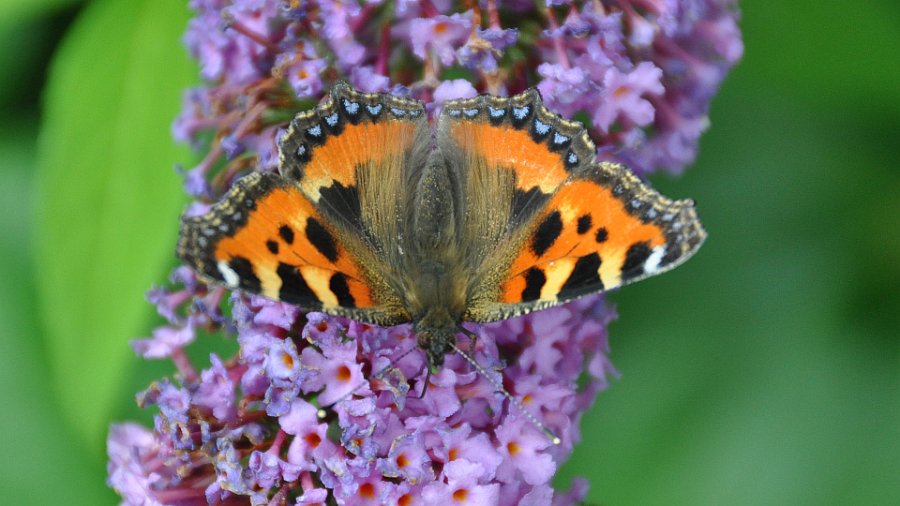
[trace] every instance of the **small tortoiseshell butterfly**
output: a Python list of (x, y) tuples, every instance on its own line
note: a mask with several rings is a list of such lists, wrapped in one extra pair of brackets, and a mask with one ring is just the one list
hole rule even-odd
[(653, 191), (622, 165), (595, 161), (595, 147), (581, 124), (567, 121), (547, 110), (534, 88), (511, 98), (488, 96), (445, 102), (433, 132), (421, 102), (383, 94), (362, 94), (340, 82), (315, 110), (298, 113), (280, 141), (280, 173), (253, 173), (237, 181), (225, 197), (204, 215), (184, 218), (177, 254), (202, 276), (235, 288), (314, 310), (384, 326), (411, 322), (432, 368), (441, 365), (464, 321), (481, 323), (495, 321), (554, 306), (588, 294), (604, 291), (672, 268), (691, 257), (706, 237), (690, 200), (672, 201)]

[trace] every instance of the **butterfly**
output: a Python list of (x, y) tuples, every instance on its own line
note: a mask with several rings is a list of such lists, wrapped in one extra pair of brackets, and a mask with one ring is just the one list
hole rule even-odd
[(624, 166), (596, 160), (596, 149), (583, 126), (548, 111), (535, 88), (507, 99), (488, 95), (445, 102), (432, 129), (422, 102), (385, 94), (365, 94), (339, 82), (315, 109), (297, 114), (279, 141), (279, 173), (254, 172), (238, 180), (221, 200), (203, 215), (183, 217), (177, 254), (204, 279), (297, 306), (387, 327), (412, 321), (418, 346), (424, 350), (431, 368), (439, 367), (465, 322), (492, 322), (555, 306), (589, 294), (599, 293), (671, 269), (694, 254), (706, 237), (691, 200), (670, 200), (650, 188)]

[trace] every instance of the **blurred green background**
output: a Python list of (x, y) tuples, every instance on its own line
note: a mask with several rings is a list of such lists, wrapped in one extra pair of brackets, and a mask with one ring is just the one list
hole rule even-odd
[[(612, 357), (621, 374), (582, 421), (584, 440), (557, 480), (564, 487), (575, 475), (590, 477), (592, 505), (697, 505), (900, 504), (900, 68), (900, 7), (895, 0), (871, 1), (858, 5), (835, 2), (742, 1), (746, 54), (715, 100), (698, 162), (681, 178), (655, 177), (654, 184), (670, 196), (694, 198), (711, 237), (698, 255), (681, 268), (613, 295), (621, 317), (611, 328)], [(0, 254), (0, 443), (7, 457), (0, 459), (0, 500), (17, 504), (116, 504), (117, 497), (105, 487), (105, 434), (110, 420), (151, 419), (133, 405), (134, 391), (172, 370), (170, 364), (137, 361), (126, 342), (149, 333), (156, 320), (143, 290), (163, 281), (171, 264), (180, 200), (180, 180), (170, 168), (177, 162), (191, 165), (191, 154), (171, 142), (169, 126), (180, 105), (180, 90), (197, 76), (179, 41), (188, 14), (180, 0), (37, 0), (0, 1)]]

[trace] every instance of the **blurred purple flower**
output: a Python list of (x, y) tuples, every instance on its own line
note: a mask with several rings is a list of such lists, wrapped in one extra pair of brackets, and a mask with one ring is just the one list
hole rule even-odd
[(449, 65), (454, 62), (457, 48), (470, 34), (472, 27), (472, 11), (461, 14), (457, 13), (450, 16), (441, 15), (425, 18), (418, 18), (411, 21), (409, 29), (409, 35), (413, 53), (424, 61), (429, 56), (429, 51), (444, 65)]
[(492, 27), (484, 30), (479, 29), (470, 37), (466, 43), (457, 53), (460, 63), (471, 69), (478, 69), (491, 74), (498, 69), (498, 61), (504, 49), (515, 43), (518, 37), (518, 31), (514, 29), (504, 29)]
[[(177, 268), (168, 287), (152, 289), (146, 296), (166, 321), (150, 338), (132, 341), (135, 352), (146, 358), (170, 358), (178, 368), (176, 377), (154, 383), (138, 396), (139, 405), (158, 407), (152, 431), (132, 424), (113, 425), (108, 437), (109, 483), (128, 504), (384, 504), (575, 504), (585, 499), (588, 483), (577, 479), (569, 492), (554, 492), (550, 480), (580, 438), (579, 419), (615, 372), (608, 358), (607, 327), (616, 312), (597, 296), (526, 316), (469, 328), (479, 336), (472, 354), (487, 372), (562, 439), (555, 446), (459, 355), (447, 355), (443, 368), (427, 381), (424, 359), (409, 325), (385, 329), (203, 284), (187, 267)], [(200, 164), (183, 172), (192, 215), (206, 210), (242, 173), (278, 170), (276, 139), (296, 110), (307, 109), (339, 78), (364, 91), (386, 91), (427, 101), (432, 116), (444, 101), (483, 93), (514, 94), (536, 85), (550, 109), (567, 117), (585, 117), (601, 158), (624, 162), (643, 175), (658, 170), (680, 171), (694, 160), (712, 96), (743, 52), (735, 0), (702, 0), (481, 2), (464, 12), (453, 12), (449, 0), (381, 2), (270, 0), (190, 0), (195, 13), (184, 39), (206, 83), (185, 93), (182, 112), (173, 124), (173, 136), (198, 148), (210, 143)], [(196, 366), (184, 350), (208, 332), (233, 335), (240, 349), (233, 358), (209, 353), (209, 364)]]
[(592, 118), (594, 126), (607, 133), (611, 125), (617, 118), (621, 118), (626, 124), (643, 127), (652, 122), (654, 118), (654, 107), (644, 96), (659, 96), (665, 91), (660, 80), (662, 76), (662, 71), (650, 62), (642, 62), (629, 72), (622, 72), (614, 67), (607, 69), (603, 81), (603, 92), (600, 105), (596, 110)]

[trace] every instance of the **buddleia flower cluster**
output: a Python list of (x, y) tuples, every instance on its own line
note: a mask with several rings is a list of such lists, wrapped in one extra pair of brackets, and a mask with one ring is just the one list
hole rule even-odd
[[(616, 314), (601, 296), (589, 296), (567, 305), (492, 324), (466, 326), (478, 339), (464, 344), (488, 375), (477, 374), (461, 355), (448, 354), (440, 371), (430, 376), (410, 325), (382, 328), (206, 284), (184, 265), (173, 272), (168, 286), (151, 290), (147, 296), (167, 322), (131, 345), (143, 358), (172, 360), (178, 373), (155, 382), (137, 396), (138, 404), (156, 410), (153, 428), (131, 423), (113, 425), (108, 438), (109, 483), (129, 505), (486, 504), (577, 504), (585, 498), (588, 483), (578, 479), (567, 492), (554, 491), (550, 480), (580, 439), (579, 420), (614, 371), (608, 359), (607, 326)], [(712, 96), (742, 50), (736, 7), (731, 0), (465, 1), (191, 0), (194, 15), (183, 40), (199, 63), (204, 85), (187, 91), (182, 113), (174, 122), (173, 135), (206, 154), (197, 166), (183, 171), (192, 215), (206, 211), (240, 177), (251, 171), (277, 171), (277, 138), (295, 113), (312, 107), (335, 81), (344, 80), (362, 91), (391, 93), (423, 100), (432, 116), (444, 101), (486, 93), (508, 96), (536, 86), (550, 110), (584, 122), (598, 147), (598, 159), (625, 163), (638, 173), (681, 170), (694, 159)], [(192, 361), (186, 351), (211, 333), (237, 342), (234, 356), (210, 355), (208, 360)], [(561, 439), (556, 445), (493, 387), (499, 383)]]

